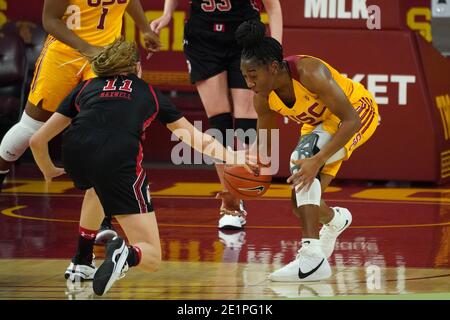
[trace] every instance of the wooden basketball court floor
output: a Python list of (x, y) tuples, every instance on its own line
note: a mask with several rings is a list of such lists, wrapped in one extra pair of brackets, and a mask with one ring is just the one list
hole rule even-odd
[[(338, 182), (328, 189), (324, 196), (330, 205), (349, 208), (353, 215), (353, 224), (338, 240), (330, 262), (333, 268), (333, 276), (329, 280), (310, 283), (275, 283), (267, 280), (267, 274), (292, 260), (300, 246), (301, 229), (290, 211), (289, 188), (285, 183), (275, 183), (265, 198), (245, 202), (249, 213), (245, 230), (232, 233), (220, 232), (217, 228), (219, 202), (213, 196), (220, 189), (214, 170), (197, 170), (151, 168), (147, 170), (158, 220), (163, 253), (163, 262), (159, 271), (149, 274), (133, 267), (104, 297), (93, 296), (92, 283), (66, 283), (63, 274), (75, 249), (82, 195), (65, 176), (46, 186), (35, 166), (20, 165), (16, 167), (8, 179), (0, 198), (0, 300), (31, 299), (235, 299), (300, 299), (304, 298), (397, 299), (450, 299), (450, 187), (443, 187), (402, 185), (391, 183)], [(97, 265), (102, 261), (104, 247), (96, 247)]]

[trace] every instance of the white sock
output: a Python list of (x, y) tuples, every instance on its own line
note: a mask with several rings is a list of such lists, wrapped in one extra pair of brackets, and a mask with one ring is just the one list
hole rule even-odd
[(2, 171), (0, 171), (0, 175), (3, 174), (7, 174), (9, 172), (9, 168), (8, 170)]
[(323, 255), (322, 248), (319, 239), (309, 238), (302, 238), (301, 243), (302, 241), (302, 247), (306, 249), (308, 249), (306, 250), (314, 255), (324, 256)]

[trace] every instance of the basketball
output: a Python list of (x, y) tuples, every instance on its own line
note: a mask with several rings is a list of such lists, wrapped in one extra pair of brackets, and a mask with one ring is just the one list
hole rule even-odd
[(249, 199), (261, 197), (269, 188), (271, 183), (272, 177), (271, 175), (255, 175), (250, 173), (246, 170), (244, 166), (225, 165), (224, 173), (224, 177), (225, 185), (226, 189), (235, 196), (240, 199)]

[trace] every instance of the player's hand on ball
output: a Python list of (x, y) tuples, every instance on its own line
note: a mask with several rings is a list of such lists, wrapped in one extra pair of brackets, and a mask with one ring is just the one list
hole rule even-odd
[(258, 165), (258, 161), (257, 156), (250, 153), (248, 148), (246, 149), (234, 151), (229, 147), (227, 147), (228, 152), (232, 152), (234, 155), (234, 163), (232, 164), (243, 166), (246, 170), (247, 172), (256, 176), (260, 175), (260, 166)]
[(299, 160), (292, 160), (291, 162), (296, 165), (300, 168), (297, 172), (291, 175), (287, 180), (288, 183), (292, 183), (292, 188), (297, 190), (301, 190), (302, 188), (306, 187), (306, 191), (308, 191), (315, 178), (320, 170), (321, 164), (315, 157), (308, 158)]
[(260, 166), (257, 164), (250, 163), (246, 163), (245, 166), (246, 171), (256, 176), (259, 176), (260, 174)]

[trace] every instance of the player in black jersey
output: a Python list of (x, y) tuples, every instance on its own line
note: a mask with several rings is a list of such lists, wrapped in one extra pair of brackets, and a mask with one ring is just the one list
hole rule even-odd
[[(256, 130), (256, 123), (257, 115), (253, 107), (253, 93), (249, 90), (241, 73), (240, 66), (241, 47), (236, 42), (234, 34), (240, 24), (246, 20), (260, 20), (259, 0), (190, 0), (190, 16), (185, 25), (184, 36), (184, 50), (187, 60), (191, 81), (196, 86), (207, 114), (210, 128), (218, 129), (225, 140), (227, 129), (240, 129), (249, 134), (241, 142), (251, 144), (256, 136), (256, 131), (246, 131), (251, 129)], [(241, 229), (246, 223), (245, 217), (246, 213), (241, 200), (234, 198), (229, 192), (222, 192), (218, 195), (222, 198), (221, 215), (218, 226), (222, 229)], [(282, 16), (279, 0), (261, 0), (269, 16), (271, 35), (281, 43), (282, 37)], [(163, 15), (159, 18), (151, 22), (151, 29), (157, 33), (168, 24), (179, 0), (166, 0)], [(223, 186), (223, 166), (216, 165), (218, 174)], [(224, 141), (224, 144), (230, 144), (234, 141)]]
[[(138, 55), (135, 45), (119, 39), (93, 59), (92, 68), (98, 77), (82, 82), (66, 97), (57, 110), (38, 132), (31, 137), (30, 144), (34, 157), (47, 182), (65, 172), (73, 179), (76, 188), (88, 191), (82, 206), (90, 206), (99, 210), (90, 210), (90, 214), (82, 214), (80, 218), (80, 233), (77, 251), (65, 274), (66, 280), (94, 280), (93, 287), (96, 294), (103, 295), (117, 279), (121, 277), (129, 267), (138, 265), (147, 271), (155, 271), (161, 260), (161, 251), (157, 224), (148, 189), (146, 175), (141, 165), (143, 158), (142, 142), (145, 130), (154, 120), (159, 120), (184, 142), (211, 157), (230, 163), (234, 162), (235, 153), (227, 150), (217, 141), (210, 136), (199, 131), (189, 122), (182, 115), (161, 92), (136, 76)], [(95, 234), (103, 218), (102, 206), (107, 216), (115, 216), (125, 233), (131, 245), (127, 247), (123, 239), (116, 237), (106, 244), (106, 261), (96, 270), (92, 257)], [(55, 167), (49, 156), (48, 149), (48, 141), (67, 127), (69, 127), (63, 136), (63, 157), (64, 169)], [(201, 146), (193, 141), (202, 141)]]

